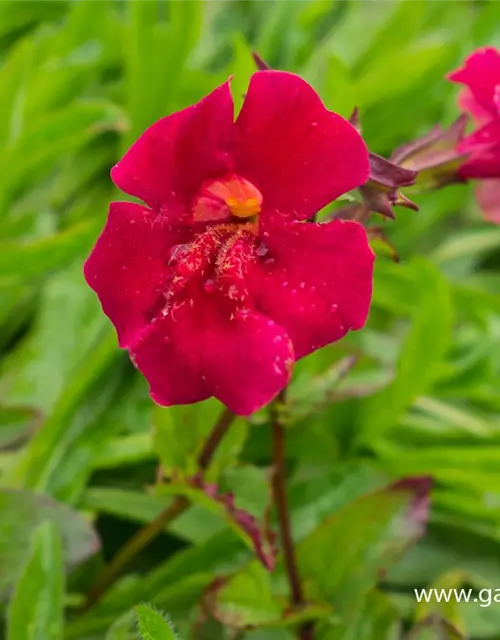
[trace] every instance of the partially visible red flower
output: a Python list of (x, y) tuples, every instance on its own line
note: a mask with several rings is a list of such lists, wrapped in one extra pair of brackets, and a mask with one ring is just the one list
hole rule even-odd
[(368, 152), (359, 134), (347, 121), (326, 109), (313, 89), (297, 76), (286, 72), (267, 71), (253, 74), (242, 110), (235, 122), (229, 84), (225, 83), (197, 104), (160, 120), (146, 131), (112, 170), (112, 179), (123, 191), (144, 201), (145, 205), (123, 202), (111, 203), (107, 224), (85, 266), (85, 276), (117, 330), (120, 346), (128, 349), (135, 365), (148, 378), (153, 399), (163, 405), (190, 403), (215, 396), (238, 414), (249, 414), (266, 404), (287, 384), (294, 361), (364, 325), (369, 310), (374, 257), (361, 224), (337, 220), (320, 225), (307, 221), (320, 209), (345, 192), (364, 184), (368, 176)]
[(463, 139), (460, 146), (462, 152), (470, 154), (468, 158), (459, 169), (459, 173), (462, 178), (493, 178), (500, 177), (500, 52), (490, 46), (476, 51), (466, 59), (464, 66), (453, 72), (448, 76), (452, 81), (466, 85), (460, 94), (459, 103), (461, 108), (472, 116), (477, 126), (475, 130)]
[(459, 97), (459, 104), (463, 110), (471, 115), (476, 125), (476, 129), (464, 138), (459, 148), (461, 152), (468, 154), (468, 158), (460, 167), (459, 174), (462, 179), (481, 179), (476, 191), (477, 200), (487, 219), (498, 224), (500, 219), (500, 52), (492, 47), (486, 47), (476, 51), (466, 59), (464, 66), (448, 75), (452, 81), (465, 85)]

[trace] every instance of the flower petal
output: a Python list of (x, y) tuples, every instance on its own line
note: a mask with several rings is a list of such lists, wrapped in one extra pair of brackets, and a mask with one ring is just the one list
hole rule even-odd
[(500, 179), (488, 179), (479, 182), (476, 189), (476, 197), (479, 205), (484, 214), (485, 219), (496, 224), (500, 224)]
[(291, 222), (277, 226), (276, 222), (262, 234), (268, 250), (264, 261), (254, 270), (252, 286), (258, 311), (272, 318), (285, 329), (292, 341), (297, 359), (325, 345), (340, 339), (351, 329), (360, 329), (366, 321), (371, 299), (374, 255), (368, 243), (365, 229), (357, 222), (335, 220), (325, 224)]
[(476, 130), (463, 139), (458, 148), (458, 151), (466, 156), (466, 158), (459, 168), (458, 173), (462, 179), (468, 179), (495, 178), (500, 176), (500, 119), (491, 121)]
[[(489, 111), (493, 116), (497, 116), (499, 111), (495, 98), (496, 88), (500, 82), (500, 52), (492, 47), (484, 47), (476, 51), (466, 59), (464, 66), (449, 74), (448, 78), (455, 82), (463, 84), (469, 88), (473, 97), (480, 107)], [(477, 107), (472, 107), (471, 112), (474, 116), (478, 111)]]
[(98, 294), (103, 310), (115, 325), (121, 347), (127, 347), (134, 343), (151, 320), (153, 308), (161, 299), (168, 274), (167, 263), (170, 247), (184, 241), (183, 235), (185, 231), (173, 230), (153, 212), (138, 204), (123, 202), (111, 203), (106, 225), (84, 267), (84, 273), (88, 284)]
[(235, 124), (237, 141), (235, 145), (235, 161), (237, 173), (254, 184), (263, 195), (263, 207), (266, 211), (275, 210), (303, 219), (309, 218), (327, 204), (342, 194), (361, 185), (367, 180), (369, 171), (368, 154), (365, 143), (352, 125), (338, 115), (327, 110), (314, 90), (302, 79), (291, 73), (270, 70), (257, 72), (252, 76), (245, 102)]
[(195, 299), (193, 306), (184, 304), (169, 315), (154, 323), (133, 350), (133, 361), (150, 382), (152, 398), (161, 405), (184, 404), (201, 400), (213, 395), (237, 414), (247, 415), (267, 404), (288, 382), (294, 357), (290, 341), (283, 329), (272, 321), (256, 313), (242, 312), (231, 320), (224, 302), (215, 294), (205, 294)]
[(156, 210), (174, 203), (189, 206), (192, 198), (202, 181), (230, 171), (231, 163), (228, 152), (233, 134), (233, 103), (228, 83), (224, 83), (196, 104), (160, 120), (147, 129), (112, 170), (112, 178), (118, 187), (128, 194), (138, 197)]
[(477, 102), (469, 88), (465, 88), (459, 93), (458, 103), (459, 107), (462, 111), (470, 114), (476, 124), (480, 126), (492, 120), (492, 113), (490, 109), (487, 109)]

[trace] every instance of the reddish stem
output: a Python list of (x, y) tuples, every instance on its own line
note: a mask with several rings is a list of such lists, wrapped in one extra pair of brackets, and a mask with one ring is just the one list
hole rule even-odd
[[(286, 487), (285, 448), (286, 447), (285, 428), (282, 423), (280, 414), (286, 398), (286, 389), (278, 395), (271, 408), (271, 417), (273, 441), (273, 493), (278, 516), (281, 540), (286, 570), (290, 587), (292, 606), (300, 609), (305, 603), (296, 560), (290, 521)], [(299, 629), (299, 640), (314, 640), (313, 627), (307, 623)]]

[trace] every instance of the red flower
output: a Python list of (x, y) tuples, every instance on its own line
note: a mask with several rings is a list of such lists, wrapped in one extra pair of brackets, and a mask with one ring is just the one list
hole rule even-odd
[(467, 87), (460, 94), (459, 103), (463, 111), (469, 113), (477, 126), (473, 132), (464, 138), (459, 147), (460, 152), (470, 154), (459, 170), (459, 176), (464, 179), (486, 179), (477, 186), (477, 198), (486, 218), (496, 223), (500, 222), (499, 204), (500, 190), (500, 52), (490, 46), (476, 51), (467, 58), (463, 67), (451, 73), (449, 77), (452, 81), (463, 84)]
[(459, 98), (459, 103), (462, 109), (471, 114), (477, 125), (477, 129), (472, 133), (464, 138), (461, 144), (461, 151), (471, 154), (469, 159), (463, 163), (459, 171), (462, 178), (493, 178), (500, 177), (500, 53), (492, 47), (477, 50), (467, 58), (463, 67), (451, 73), (449, 77), (452, 81), (466, 85)]
[(112, 171), (113, 181), (124, 191), (143, 200), (147, 205), (120, 202), (111, 204), (107, 224), (85, 266), (85, 276), (117, 330), (120, 346), (128, 349), (134, 363), (150, 381), (152, 399), (163, 405), (191, 403), (214, 395), (238, 414), (249, 414), (267, 403), (287, 384), (295, 360), (345, 335), (348, 330), (364, 326), (371, 298), (373, 256), (362, 225), (338, 220), (321, 225), (306, 221), (337, 196), (364, 183), (368, 176), (368, 153), (360, 136), (346, 120), (326, 110), (315, 91), (296, 75), (267, 70), (253, 75), (241, 114), (233, 121), (233, 105), (228, 82), (195, 105), (160, 120), (145, 132)]

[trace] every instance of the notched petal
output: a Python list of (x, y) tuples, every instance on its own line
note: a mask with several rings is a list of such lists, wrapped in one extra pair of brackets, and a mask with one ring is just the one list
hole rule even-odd
[(271, 215), (276, 212), (300, 219), (310, 218), (319, 210), (344, 193), (363, 184), (367, 180), (369, 170), (367, 149), (361, 137), (352, 125), (340, 116), (327, 110), (315, 90), (298, 76), (286, 72), (267, 70), (257, 72), (252, 76), (245, 101), (235, 124), (236, 132), (235, 157), (237, 172), (253, 183), (263, 195), (263, 214)]
[(161, 119), (146, 130), (111, 171), (112, 178), (116, 185), (125, 192), (142, 200), (155, 210), (161, 209), (167, 211), (174, 204), (179, 211), (179, 206), (184, 207), (186, 214), (190, 211), (192, 202), (201, 183), (230, 171), (232, 166), (230, 152), (233, 134), (233, 104), (229, 83), (225, 83), (194, 105)]

